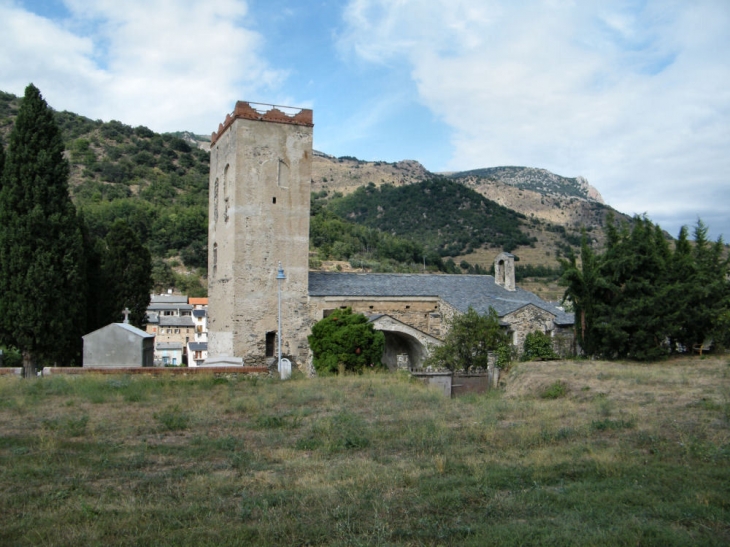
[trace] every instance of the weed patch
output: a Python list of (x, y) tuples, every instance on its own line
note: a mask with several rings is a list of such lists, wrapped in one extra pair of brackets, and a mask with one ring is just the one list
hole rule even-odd
[(187, 412), (180, 410), (179, 406), (175, 406), (154, 414), (154, 418), (158, 420), (165, 430), (172, 431), (184, 430), (187, 429), (191, 421), (190, 416)]
[(556, 399), (561, 398), (566, 396), (568, 392), (568, 386), (564, 382), (560, 381), (556, 381), (546, 388), (540, 393), (540, 397), (544, 399)]
[(612, 419), (607, 418), (600, 420), (595, 420), (591, 422), (591, 429), (598, 431), (632, 429), (636, 427), (636, 420), (632, 419)]
[(72, 437), (77, 437), (85, 434), (89, 419), (88, 415), (84, 415), (77, 417), (71, 416), (59, 418), (47, 418), (42, 420), (43, 427), (50, 430), (58, 432), (65, 436)]
[(301, 419), (300, 415), (287, 413), (285, 414), (261, 415), (256, 418), (256, 426), (261, 429), (292, 428), (298, 428), (301, 424)]

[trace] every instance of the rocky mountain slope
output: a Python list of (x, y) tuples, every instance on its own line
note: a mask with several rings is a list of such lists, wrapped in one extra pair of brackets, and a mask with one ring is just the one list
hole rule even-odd
[[(570, 229), (601, 226), (606, 213), (609, 209), (599, 192), (582, 177), (566, 178), (543, 169), (524, 167), (495, 167), (461, 172), (444, 173), (440, 174), (475, 190), (483, 196), (530, 218), (534, 218)], [(348, 194), (360, 187), (372, 183), (376, 185), (389, 184), (396, 186), (408, 185), (437, 176), (415, 160), (405, 160), (393, 163), (366, 161), (347, 156), (338, 158), (316, 151), (313, 164), (313, 191), (323, 190)]]
[(570, 196), (604, 203), (603, 199), (597, 189), (591, 186), (585, 178), (581, 177), (569, 178), (554, 174), (544, 169), (510, 166), (488, 168), (445, 174), (451, 178), (459, 180), (466, 184), (475, 184), (488, 181), (498, 182), (509, 185), (522, 190), (529, 190), (550, 196)]

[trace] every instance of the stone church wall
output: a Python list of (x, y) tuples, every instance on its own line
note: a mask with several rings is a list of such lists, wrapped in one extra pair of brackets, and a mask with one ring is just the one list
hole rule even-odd
[(554, 329), (554, 315), (533, 305), (527, 305), (514, 312), (503, 317), (502, 320), (510, 325), (510, 327), (513, 332), (513, 343), (519, 354), (523, 351), (525, 339), (528, 333), (538, 331), (545, 333), (551, 333)]
[(415, 298), (411, 297), (387, 297), (382, 298), (354, 297), (310, 297), (310, 312), (312, 325), (324, 317), (331, 311), (340, 308), (352, 307), (353, 312), (368, 316), (381, 314), (390, 316), (410, 326), (437, 338), (441, 338), (442, 327), (441, 308), (445, 303), (438, 298), (432, 297)]

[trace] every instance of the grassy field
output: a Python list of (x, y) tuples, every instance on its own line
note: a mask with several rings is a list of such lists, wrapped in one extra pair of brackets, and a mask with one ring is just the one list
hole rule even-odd
[(28, 381), (0, 376), (0, 545), (599, 545), (730, 545), (730, 368), (728, 359), (705, 358), (646, 365), (590, 362), (518, 363), (505, 378), (505, 387), (485, 395), (449, 400), (404, 376), (384, 375), (288, 381), (202, 377), (60, 376)]

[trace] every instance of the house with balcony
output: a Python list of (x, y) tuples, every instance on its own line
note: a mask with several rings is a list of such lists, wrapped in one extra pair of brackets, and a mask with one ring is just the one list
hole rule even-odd
[(156, 336), (155, 351), (155, 366), (161, 366), (179, 365), (198, 366), (207, 358), (207, 310), (208, 298), (189, 298), (184, 295), (163, 294), (152, 295), (147, 311), (147, 332)]

